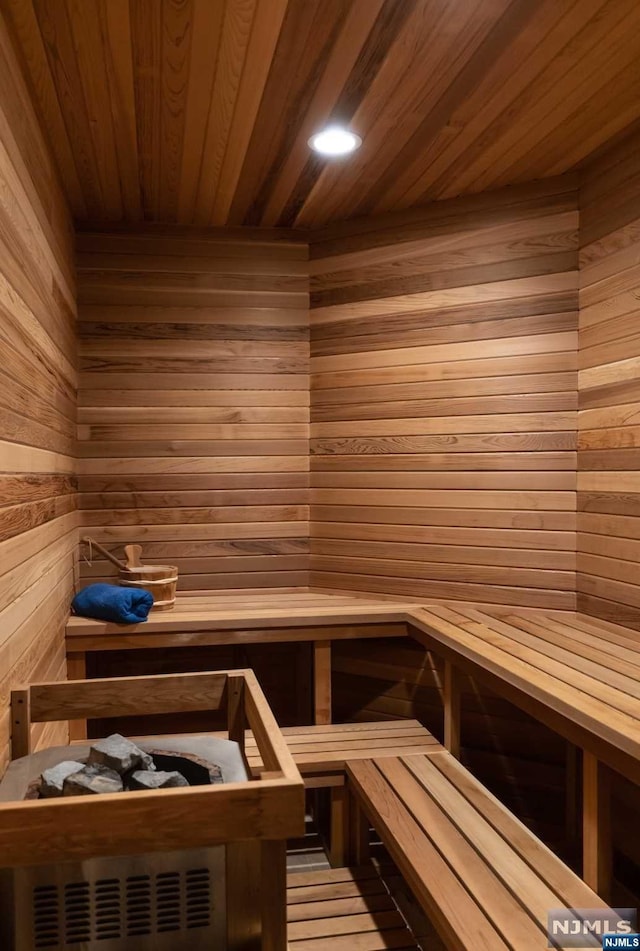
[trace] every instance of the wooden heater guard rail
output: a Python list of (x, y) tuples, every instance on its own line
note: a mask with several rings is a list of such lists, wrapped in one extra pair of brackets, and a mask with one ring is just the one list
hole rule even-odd
[(37, 800), (0, 804), (0, 851), (3, 866), (10, 867), (82, 860), (90, 858), (226, 845), (227, 926), (230, 949), (286, 950), (286, 839), (304, 834), (304, 785), (297, 768), (252, 670), (233, 671), (35, 684), (12, 692), (13, 758), (29, 753), (31, 723), (91, 717), (226, 709), (228, 737), (239, 744), (244, 760), (245, 731), (250, 728), (266, 769), (259, 777), (238, 783), (49, 800)]

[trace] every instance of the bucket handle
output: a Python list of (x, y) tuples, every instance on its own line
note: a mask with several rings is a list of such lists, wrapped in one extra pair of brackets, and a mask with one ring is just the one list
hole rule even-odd
[(131, 569), (121, 561), (104, 547), (89, 536), (83, 536), (81, 541), (89, 545), (90, 553), (93, 547), (100, 552), (105, 557), (122, 571), (129, 573)]

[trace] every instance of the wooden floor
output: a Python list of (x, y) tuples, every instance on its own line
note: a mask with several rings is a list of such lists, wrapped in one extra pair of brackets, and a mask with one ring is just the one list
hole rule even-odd
[(288, 875), (288, 935), (290, 951), (323, 951), (330, 946), (333, 951), (381, 951), (387, 949), (419, 949), (420, 945), (408, 927), (387, 887), (374, 866), (356, 869), (345, 868), (306, 872), (295, 872)]

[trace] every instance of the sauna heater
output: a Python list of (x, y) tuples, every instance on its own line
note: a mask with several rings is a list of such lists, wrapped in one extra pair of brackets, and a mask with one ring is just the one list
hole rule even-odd
[[(4, 951), (177, 951), (200, 951), (226, 948), (225, 845), (213, 848), (96, 858), (79, 863), (63, 863), (47, 866), (0, 869), (0, 948)], [(236, 743), (204, 737), (162, 737), (140, 746), (150, 751), (169, 750), (203, 758), (220, 765), (225, 782), (248, 778)], [(0, 801), (24, 799), (41, 771), (66, 759), (81, 759), (90, 749), (76, 746), (44, 750), (12, 763), (0, 784)]]

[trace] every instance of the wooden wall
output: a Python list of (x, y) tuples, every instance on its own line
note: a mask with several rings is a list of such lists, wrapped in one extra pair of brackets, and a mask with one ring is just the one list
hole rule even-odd
[[(10, 749), (9, 693), (13, 686), (29, 681), (62, 678), (66, 674), (63, 634), (73, 583), (73, 551), (76, 539), (75, 436), (75, 289), (72, 234), (64, 200), (47, 145), (39, 128), (4, 21), (0, 16), (0, 287), (0, 569), (0, 776), (6, 767)], [(55, 724), (34, 730), (36, 743), (62, 740), (66, 732)]]
[(425, 597), (563, 608), (575, 605), (577, 266), (577, 199), (574, 180), (563, 178), (474, 197), (436, 203), (423, 210), (351, 222), (318, 233), (311, 248), (312, 400), (312, 581), (314, 585)]
[(610, 150), (585, 170), (580, 194), (581, 221), (580, 294), (578, 536), (578, 605), (581, 610), (640, 630), (640, 136), (636, 136)]
[[(179, 565), (181, 590), (300, 586), (308, 583), (308, 308), (307, 245), (283, 233), (223, 232), (156, 228), (142, 233), (85, 233), (78, 236), (80, 359), (79, 428), (81, 502), (85, 531), (119, 552), (124, 541), (141, 542), (145, 560)], [(112, 574), (110, 564), (100, 561), (82, 570), (86, 579)]]

